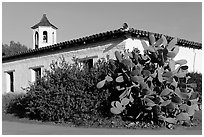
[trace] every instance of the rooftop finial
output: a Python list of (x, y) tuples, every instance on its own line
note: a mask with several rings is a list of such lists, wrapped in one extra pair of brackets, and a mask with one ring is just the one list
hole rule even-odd
[(126, 31), (130, 28), (128, 26), (127, 23), (123, 23), (123, 25), (122, 29)]

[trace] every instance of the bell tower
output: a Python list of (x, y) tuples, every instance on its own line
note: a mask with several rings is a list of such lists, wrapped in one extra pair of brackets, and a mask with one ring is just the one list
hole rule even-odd
[(43, 13), (43, 16), (40, 21), (40, 22), (35, 25), (32, 27), (31, 27), (33, 30), (33, 49), (44, 47), (51, 45), (56, 44), (56, 31), (58, 28), (51, 24), (47, 18), (45, 13), (44, 15)]

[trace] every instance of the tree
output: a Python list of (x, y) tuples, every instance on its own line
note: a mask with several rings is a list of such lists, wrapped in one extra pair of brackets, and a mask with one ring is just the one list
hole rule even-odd
[(20, 52), (22, 52), (30, 49), (24, 45), (23, 45), (19, 42), (15, 43), (17, 42), (11, 41), (10, 40), (10, 45), (4, 44), (2, 44), (2, 56), (5, 56), (10, 55)]

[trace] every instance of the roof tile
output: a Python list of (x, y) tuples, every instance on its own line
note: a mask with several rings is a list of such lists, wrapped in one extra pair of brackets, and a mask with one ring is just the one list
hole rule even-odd
[[(90, 36), (82, 37), (84, 38), (74, 39), (69, 41), (61, 42), (56, 44), (41, 48), (28, 50), (29, 51), (20, 52), (12, 55), (4, 56), (2, 57), (2, 61), (6, 61), (12, 59), (23, 56), (28, 56), (36, 53), (45, 52), (45, 51), (49, 52), (49, 49), (52, 50), (59, 47), (65, 46), (68, 48), (74, 45), (80, 45), (80, 43), (87, 43), (87, 41), (91, 42), (95, 42), (100, 39), (102, 38), (107, 39), (111, 38), (111, 36), (112, 36), (116, 37), (120, 35), (117, 35), (118, 33), (123, 34), (129, 33), (132, 34), (136, 34), (136, 36), (141, 37), (139, 36), (144, 36), (148, 37), (150, 33), (153, 34), (154, 34), (155, 38), (161, 38), (162, 34), (145, 31), (133, 29), (130, 31), (124, 31), (124, 30), (120, 28), (121, 29), (114, 30), (92, 35)], [(192, 48), (197, 49), (202, 49), (202, 44), (197, 42), (189, 41), (182, 39), (178, 39), (178, 45), (184, 47)], [(165, 35), (167, 40), (169, 41), (173, 39), (174, 38), (166, 35)], [(82, 44), (81, 46), (83, 46)]]

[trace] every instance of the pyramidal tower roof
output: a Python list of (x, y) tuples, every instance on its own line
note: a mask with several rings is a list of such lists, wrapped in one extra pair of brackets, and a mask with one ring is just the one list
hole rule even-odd
[(54, 28), (54, 29), (58, 29), (58, 28), (54, 26), (54, 25), (50, 23), (46, 16), (46, 14), (43, 14), (43, 16), (39, 23), (38, 23), (32, 27), (30, 28), (34, 29), (38, 28), (40, 26), (50, 26)]

